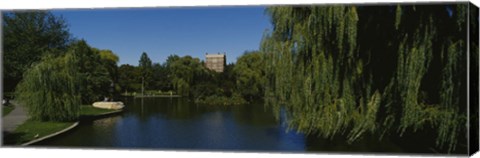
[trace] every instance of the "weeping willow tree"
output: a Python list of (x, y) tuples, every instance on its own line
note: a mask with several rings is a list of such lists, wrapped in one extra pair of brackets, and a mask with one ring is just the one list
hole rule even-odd
[(67, 55), (60, 57), (55, 57), (48, 55), (41, 59), (43, 60), (24, 73), (24, 79), (19, 84), (15, 92), (18, 99), (20, 101), (26, 106), (30, 117), (30, 119), (44, 121), (70, 121), (78, 118), (81, 104), (79, 89), (81, 85), (80, 79), (81, 77), (77, 69), (78, 64), (75, 55), (72, 53), (67, 53)]
[[(455, 149), (456, 143), (465, 130), (465, 118), (466, 114), (464, 110), (466, 108), (465, 95), (466, 59), (465, 35), (463, 37), (465, 27), (466, 9), (466, 4), (451, 6), (453, 8), (433, 8), (423, 7), (424, 11), (416, 11), (414, 7), (397, 6), (397, 13), (396, 25), (399, 43), (397, 56), (397, 68), (390, 83), (387, 87), (384, 94), (389, 99), (386, 104), (387, 112), (392, 113), (397, 111), (401, 111), (400, 117), (395, 118), (390, 114), (389, 119), (384, 122), (390, 128), (395, 122), (391, 120), (398, 120), (398, 131), (402, 134), (410, 127), (414, 132), (428, 125), (433, 126), (437, 131), (437, 146), (442, 147), (447, 143), (448, 145), (448, 151)], [(454, 26), (448, 26), (454, 31), (448, 32), (438, 25), (448, 25), (443, 21), (437, 18), (435, 12), (442, 9), (445, 13), (449, 9), (456, 12), (454, 16), (450, 18)], [(428, 84), (439, 87), (436, 92), (424, 87)], [(429, 101), (428, 96), (439, 98), (435, 101)], [(436, 76), (438, 81), (434, 81), (433, 77), (426, 78), (430, 76)], [(411, 14), (406, 16), (398, 15), (405, 13)], [(434, 70), (439, 68), (439, 72)]]
[(265, 37), (262, 49), (266, 54), (268, 83), (266, 89), (266, 104), (278, 109), (284, 105), (287, 112), (287, 119), (290, 127), (308, 133), (317, 133), (325, 137), (332, 137), (338, 133), (345, 133), (349, 126), (353, 124), (354, 128), (348, 132), (349, 141), (353, 141), (366, 131), (373, 131), (375, 127), (376, 114), (381, 98), (380, 93), (370, 90), (368, 82), (363, 76), (363, 60), (359, 58), (359, 54), (356, 50), (358, 16), (356, 7), (336, 6), (328, 6), (324, 7), (311, 7), (307, 8), (277, 7), (267, 9), (271, 16), (274, 27), (272, 34)]
[[(407, 131), (415, 132), (431, 125), (437, 132), (437, 147), (443, 147), (448, 143), (448, 151), (454, 150), (459, 137), (465, 130), (465, 98), (463, 98), (465, 89), (465, 57), (466, 53), (464, 32), (466, 13), (465, 4), (442, 6), (399, 6), (372, 7), (340, 6), (283, 7), (271, 7), (267, 9), (274, 27), (272, 31), (265, 34), (261, 46), (264, 57), (267, 81), (265, 89), (265, 103), (276, 111), (276, 116), (279, 117), (281, 109), (285, 109), (288, 127), (307, 134), (316, 134), (325, 138), (332, 138), (336, 135), (344, 135), (349, 143), (356, 141), (367, 133), (381, 136), (391, 133), (397, 133), (401, 135)], [(442, 17), (436, 17), (440, 13)]]

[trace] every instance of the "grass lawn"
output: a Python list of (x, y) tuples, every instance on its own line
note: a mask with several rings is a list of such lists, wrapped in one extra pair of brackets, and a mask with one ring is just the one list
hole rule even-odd
[(17, 127), (17, 128), (14, 133), (9, 134), (5, 135), (4, 139), (4, 143), (7, 144), (14, 144), (18, 145), (50, 134), (57, 132), (66, 128), (74, 124), (74, 122), (47, 122), (37, 121), (27, 120), (26, 122)]
[(118, 110), (108, 109), (104, 109), (96, 108), (90, 105), (82, 105), (81, 108), (80, 115), (88, 116), (104, 114), (104, 113), (117, 111)]
[[(12, 133), (8, 133), (4, 135), (4, 144), (13, 145), (19, 145), (30, 141), (62, 130), (74, 124), (74, 122), (59, 122), (45, 121), (47, 122), (39, 121), (28, 120), (22, 124)], [(109, 112), (117, 111), (118, 110), (102, 109), (96, 108), (90, 105), (82, 105), (81, 108), (80, 115), (87, 116), (98, 115), (103, 114)], [(6, 111), (4, 106), (3, 111), (4, 116)], [(11, 109), (13, 110), (13, 106)]]
[(6, 116), (8, 114), (12, 111), (13, 111), (14, 107), (11, 105), (7, 106), (3, 106), (2, 104), (2, 117)]

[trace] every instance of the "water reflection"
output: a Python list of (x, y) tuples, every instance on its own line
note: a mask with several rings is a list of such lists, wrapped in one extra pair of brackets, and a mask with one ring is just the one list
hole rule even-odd
[[(276, 121), (271, 111), (264, 108), (262, 103), (256, 103), (248, 105), (230, 106), (209, 106), (195, 105), (190, 101), (179, 98), (125, 98), (124, 102), (126, 106), (124, 112), (118, 116), (83, 123), (70, 132), (36, 145), (47, 146), (106, 148), (132, 148), (155, 149), (194, 150), (276, 151), (289, 152), (320, 151), (402, 151), (399, 147), (388, 141), (381, 142), (370, 139), (350, 145), (340, 138), (329, 140), (308, 136), (292, 131), (287, 131), (285, 125)], [(286, 119), (281, 116), (281, 120)]]

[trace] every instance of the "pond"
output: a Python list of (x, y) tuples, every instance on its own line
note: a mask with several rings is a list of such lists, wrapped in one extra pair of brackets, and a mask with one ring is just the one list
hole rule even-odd
[(178, 98), (130, 98), (124, 98), (125, 108), (123, 113), (112, 117), (85, 122), (67, 133), (39, 143), (33, 146), (61, 147), (132, 149), (181, 150), (233, 151), (272, 152), (381, 152), (393, 153), (414, 152), (433, 152), (427, 148), (408, 147), (412, 145), (398, 145), (386, 138), (379, 141), (377, 137), (366, 137), (352, 144), (347, 144), (345, 140), (337, 136), (333, 140), (304, 135), (293, 130), (288, 131), (281, 118), (278, 122), (270, 110), (259, 103), (235, 106), (218, 106), (196, 105), (186, 99)]

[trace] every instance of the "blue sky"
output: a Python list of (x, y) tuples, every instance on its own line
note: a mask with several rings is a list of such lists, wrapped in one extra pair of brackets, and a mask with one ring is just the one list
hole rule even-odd
[(176, 54), (180, 56), (189, 55), (204, 60), (205, 53), (227, 53), (227, 63), (235, 62), (238, 56), (242, 55), (247, 50), (258, 50), (261, 39), (265, 30), (271, 28), (269, 17), (264, 13), (265, 7), (261, 6), (245, 6), (243, 7), (187, 7), (165, 8), (105, 9), (59, 10), (52, 11), (53, 14), (61, 16), (67, 21), (70, 31), (75, 38), (81, 39), (85, 39), (89, 45), (101, 49), (110, 49), (120, 57), (119, 65), (124, 64), (138, 65), (141, 53), (145, 51), (153, 62), (158, 62), (163, 63), (170, 54)]

